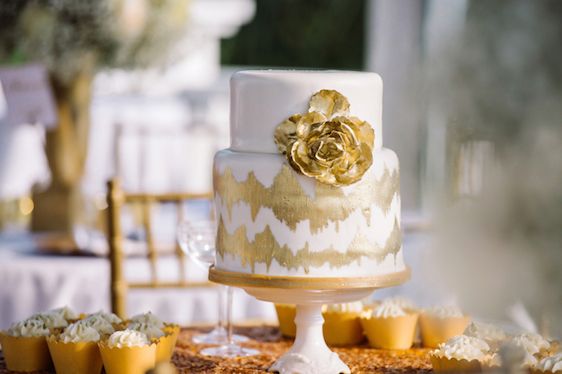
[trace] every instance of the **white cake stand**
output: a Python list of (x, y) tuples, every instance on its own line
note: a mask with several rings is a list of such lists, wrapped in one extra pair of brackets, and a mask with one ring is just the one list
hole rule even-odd
[(297, 329), (296, 336), (293, 346), (270, 367), (269, 371), (285, 374), (329, 374), (350, 373), (349, 367), (341, 360), (337, 354), (331, 351), (325, 342), (322, 328), (323, 324), (322, 309), (323, 304), (345, 303), (360, 300), (368, 296), (376, 289), (398, 285), (409, 279), (410, 274), (409, 269), (396, 273), (373, 277), (347, 278), (312, 278), (290, 277), (273, 277), (258, 275), (229, 272), (210, 267), (209, 280), (215, 282), (243, 288), (251, 295), (260, 300), (271, 302), (290, 304), (296, 304), (296, 316), (295, 321)]

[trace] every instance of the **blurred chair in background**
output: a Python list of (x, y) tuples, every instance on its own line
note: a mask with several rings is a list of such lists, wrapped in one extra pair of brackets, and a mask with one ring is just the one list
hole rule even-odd
[[(173, 203), (176, 209), (178, 222), (182, 221), (184, 214), (184, 202), (196, 200), (212, 200), (212, 193), (173, 193), (161, 194), (127, 193), (122, 190), (118, 178), (108, 181), (108, 235), (110, 266), (110, 290), (112, 311), (121, 317), (126, 319), (126, 301), (128, 290), (132, 288), (188, 288), (207, 287), (213, 285), (209, 282), (188, 282), (185, 267), (185, 255), (176, 243), (172, 251), (163, 251), (158, 248), (153, 237), (153, 227), (151, 213), (152, 208), (158, 204)], [(150, 277), (148, 282), (133, 282), (128, 280), (124, 272), (125, 251), (123, 243), (124, 239), (121, 226), (122, 212), (123, 207), (128, 204), (137, 204), (142, 208), (140, 209), (146, 244), (146, 250), (145, 254), (150, 264)], [(178, 262), (178, 278), (174, 281), (163, 281), (159, 278), (157, 264), (159, 256), (175, 256)]]

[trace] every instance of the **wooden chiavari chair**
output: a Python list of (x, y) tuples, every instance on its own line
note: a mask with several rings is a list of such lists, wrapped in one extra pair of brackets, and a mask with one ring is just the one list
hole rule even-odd
[[(152, 229), (151, 207), (155, 204), (172, 203), (176, 206), (178, 222), (183, 219), (183, 203), (190, 200), (212, 200), (212, 193), (177, 193), (161, 194), (127, 193), (123, 191), (118, 179), (113, 179), (108, 182), (108, 239), (109, 243), (111, 307), (113, 312), (122, 318), (126, 318), (126, 297), (129, 289), (148, 288), (191, 288), (212, 286), (211, 282), (188, 282), (185, 270), (185, 255), (176, 242), (173, 254), (178, 259), (179, 276), (177, 281), (169, 282), (163, 282), (158, 279), (157, 265), (159, 254), (154, 241)], [(145, 233), (147, 251), (146, 255), (150, 266), (150, 281), (140, 283), (127, 281), (124, 272), (124, 261), (125, 257), (123, 245), (123, 236), (121, 224), (121, 213), (124, 206), (130, 204), (136, 204), (141, 206), (142, 225)]]

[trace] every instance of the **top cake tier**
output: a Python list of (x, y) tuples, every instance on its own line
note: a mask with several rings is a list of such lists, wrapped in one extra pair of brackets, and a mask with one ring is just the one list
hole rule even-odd
[(271, 153), (278, 153), (273, 136), (275, 129), (280, 123), (293, 114), (307, 112), (310, 97), (321, 89), (336, 90), (348, 98), (350, 105), (350, 114), (368, 122), (373, 127), (375, 134), (374, 150), (382, 148), (382, 79), (378, 74), (362, 72), (272, 70), (257, 70), (253, 71), (241, 71), (234, 74), (231, 79), (231, 149), (235, 151)]

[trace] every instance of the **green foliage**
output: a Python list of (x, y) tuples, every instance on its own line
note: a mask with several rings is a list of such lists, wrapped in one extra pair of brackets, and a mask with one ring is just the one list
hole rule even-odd
[(257, 12), (252, 22), (244, 26), (236, 36), (222, 41), (221, 60), (222, 64), (237, 65), (352, 69), (359, 70), (363, 68), (364, 31), (366, 2), (362, 0), (257, 0)]
[(76, 72), (88, 64), (93, 67), (98, 66), (145, 66), (162, 61), (173, 43), (185, 33), (188, 0), (141, 0), (130, 2), (119, 0), (11, 0), (0, 2), (0, 63), (21, 63), (35, 61), (45, 64), (56, 77), (61, 80), (71, 79)]

